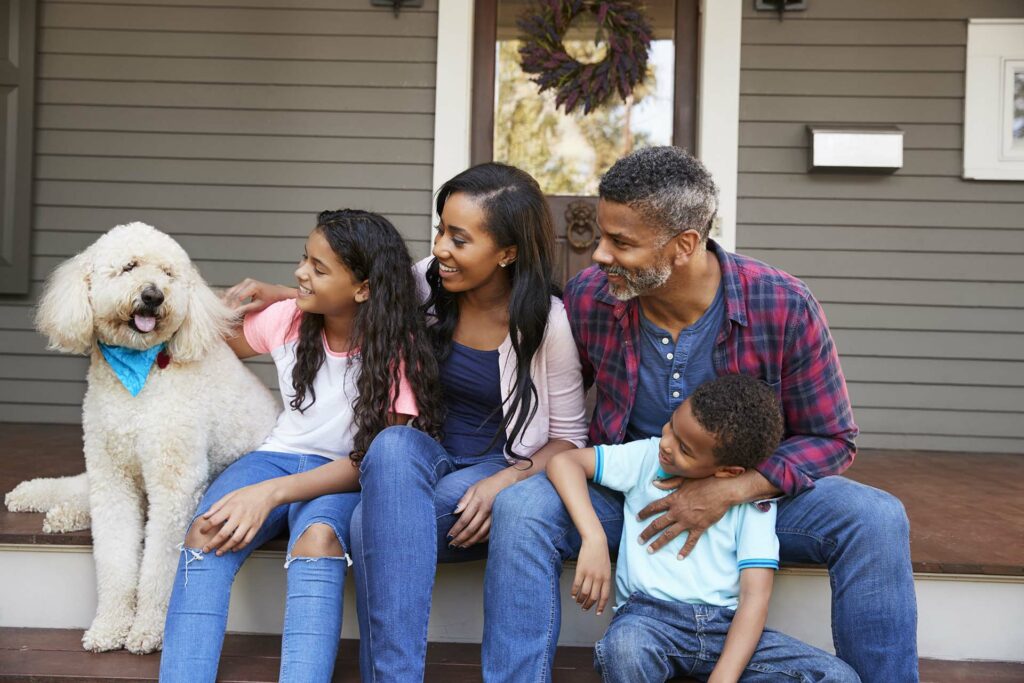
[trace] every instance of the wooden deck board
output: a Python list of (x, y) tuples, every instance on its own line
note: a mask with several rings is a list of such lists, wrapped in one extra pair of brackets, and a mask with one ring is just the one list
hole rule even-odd
[[(159, 654), (137, 656), (123, 651), (97, 654), (82, 651), (80, 644), (81, 630), (0, 628), (0, 681), (24, 681), (34, 683), (124, 681), (140, 682), (156, 681), (159, 667)], [(225, 641), (218, 681), (234, 683), (262, 683), (276, 680), (279, 664), (280, 637), (229, 633)], [(921, 683), (1018, 683), (1024, 679), (1024, 664), (1000, 662), (965, 662), (920, 660)], [(479, 645), (431, 643), (428, 648), (425, 682), (430, 683), (467, 683), (481, 680)], [(562, 647), (557, 651), (553, 677), (554, 683), (596, 683), (601, 679), (591, 668), (592, 657), (590, 648)], [(337, 683), (357, 683), (359, 679), (357, 659), (358, 640), (343, 640), (336, 663), (333, 681)]]
[[(903, 501), (911, 521), (911, 549), (915, 572), (925, 572), (1017, 576), (1024, 575), (1024, 455), (864, 450), (846, 474), (856, 480), (891, 492)], [(0, 423), (0, 443), (5, 444), (0, 467), (0, 490), (7, 492), (22, 480), (38, 476), (72, 475), (83, 470), (80, 426)], [(42, 514), (10, 513), (4, 509), (0, 511), (0, 543), (68, 545), (91, 545), (89, 531), (53, 535), (41, 533)], [(264, 546), (270, 549), (285, 549), (280, 538)]]

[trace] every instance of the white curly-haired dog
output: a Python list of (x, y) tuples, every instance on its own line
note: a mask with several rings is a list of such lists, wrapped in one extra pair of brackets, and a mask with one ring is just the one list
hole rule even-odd
[[(83, 405), (85, 476), (22, 482), (5, 500), (11, 510), (47, 511), (48, 530), (81, 528), (91, 514), (98, 597), (97, 615), (81, 640), (86, 650), (103, 651), (124, 648), (141, 654), (161, 647), (165, 616), (179, 556), (178, 549), (208, 481), (239, 456), (259, 446), (275, 422), (279, 407), (266, 387), (242, 365), (221, 337), (232, 328), (233, 314), (210, 290), (180, 245), (167, 235), (142, 222), (114, 227), (91, 246), (56, 269), (41, 296), (36, 319), (37, 328), (49, 338), (49, 349), (89, 355), (88, 386)], [(125, 387), (102, 352), (99, 344), (131, 350), (147, 350), (164, 344), (135, 396)], [(82, 507), (87, 489), (88, 513)]]

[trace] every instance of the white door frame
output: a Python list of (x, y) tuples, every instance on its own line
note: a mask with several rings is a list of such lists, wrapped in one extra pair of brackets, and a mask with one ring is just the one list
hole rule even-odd
[[(738, 170), (738, 139), (742, 0), (701, 0), (699, 39), (699, 76), (697, 130), (697, 154), (711, 172), (720, 190), (719, 224), (720, 234), (718, 241), (729, 250), (735, 250)], [(473, 0), (439, 0), (436, 74), (433, 173), (432, 189), (435, 194), (442, 183), (470, 165), (471, 126), (472, 122)]]

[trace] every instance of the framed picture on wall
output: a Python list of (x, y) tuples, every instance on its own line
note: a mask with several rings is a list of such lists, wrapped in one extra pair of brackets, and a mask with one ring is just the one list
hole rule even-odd
[(963, 177), (971, 179), (1002, 180), (1024, 180), (1024, 19), (971, 19), (968, 25), (965, 95)]

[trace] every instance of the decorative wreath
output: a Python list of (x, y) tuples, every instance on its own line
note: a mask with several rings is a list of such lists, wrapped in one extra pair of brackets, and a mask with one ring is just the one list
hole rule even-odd
[[(536, 9), (520, 18), (517, 23), (524, 34), (519, 51), (523, 72), (536, 75), (533, 79), (541, 92), (553, 88), (557, 91), (555, 107), (562, 106), (567, 114), (582, 104), (585, 115), (604, 102), (616, 91), (625, 100), (645, 76), (652, 31), (644, 13), (636, 3), (628, 0), (538, 0)], [(607, 54), (602, 61), (590, 64), (581, 63), (568, 54), (563, 44), (564, 37), (572, 21), (585, 11), (596, 15), (599, 36), (603, 34), (607, 44)]]

